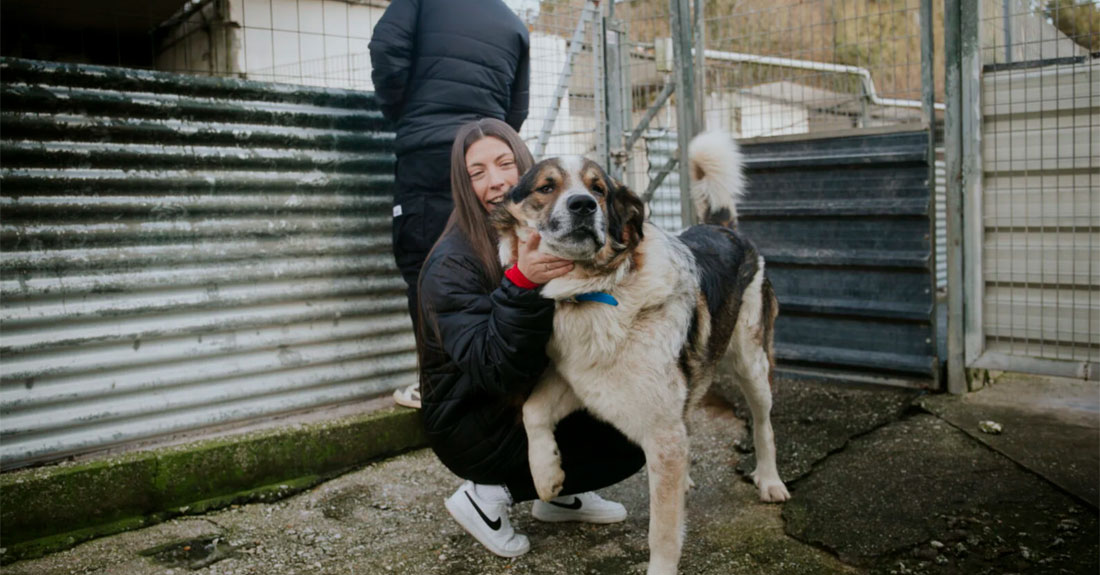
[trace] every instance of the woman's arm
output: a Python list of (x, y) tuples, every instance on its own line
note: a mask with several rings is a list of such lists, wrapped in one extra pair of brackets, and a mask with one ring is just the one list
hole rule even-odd
[(372, 80), (384, 117), (392, 122), (398, 119), (404, 104), (405, 92), (415, 50), (416, 29), (419, 6), (419, 0), (394, 0), (386, 10), (374, 28), (369, 46), (372, 69)]
[(471, 384), (476, 390), (497, 395), (529, 393), (536, 380), (548, 363), (545, 349), (552, 332), (554, 301), (541, 297), (537, 289), (524, 289), (505, 277), (498, 288), (487, 294), (481, 284), (482, 273), (473, 258), (449, 255), (433, 259), (426, 264), (420, 288), (420, 295), (427, 329), (431, 330), (434, 321), (443, 348), (451, 359), (468, 377)]

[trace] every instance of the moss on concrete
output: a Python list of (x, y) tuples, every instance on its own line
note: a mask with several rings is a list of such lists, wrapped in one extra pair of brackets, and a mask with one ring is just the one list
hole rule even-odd
[(0, 523), (4, 529), (0, 535), (4, 546), (53, 535), (59, 532), (129, 520), (150, 512), (156, 497), (151, 479), (155, 475), (156, 461), (153, 457), (135, 455), (79, 465), (62, 465), (0, 475)]
[(426, 441), (417, 411), (397, 408), (319, 424), (304, 425), (202, 441), (83, 464), (66, 464), (0, 474), (0, 546), (5, 547), (0, 563), (41, 556), (99, 536), (147, 525), (183, 513), (201, 513), (233, 504), (262, 500), (269, 501), (295, 494), (333, 476), (376, 459), (425, 445)]

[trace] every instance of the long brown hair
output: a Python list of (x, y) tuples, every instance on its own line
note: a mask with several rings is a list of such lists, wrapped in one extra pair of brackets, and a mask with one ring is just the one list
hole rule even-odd
[[(452, 234), (459, 234), (471, 247), (485, 272), (482, 278), (486, 289), (491, 290), (500, 284), (503, 274), (497, 251), (497, 237), (486, 212), (475, 192), (466, 165), (466, 153), (473, 144), (486, 137), (493, 137), (508, 145), (514, 156), (518, 174), (522, 176), (534, 163), (531, 153), (516, 131), (505, 122), (491, 118), (484, 118), (463, 125), (457, 132), (451, 152), (451, 185), (454, 208), (441, 235), (425, 260), (425, 264), (440, 242)], [(438, 326), (431, 315), (425, 315), (423, 302), (417, 302), (418, 323), (419, 327), (416, 339), (418, 363), (423, 364), (425, 349), (425, 335), (433, 333), (438, 341)], [(421, 383), (423, 388), (424, 379), (421, 372)], [(418, 298), (422, 292), (418, 289)]]
[(491, 118), (484, 118), (464, 125), (458, 131), (451, 151), (451, 184), (454, 209), (441, 235), (441, 239), (451, 233), (461, 233), (481, 262), (486, 274), (486, 287), (491, 289), (499, 285), (503, 274), (497, 252), (496, 233), (490, 224), (485, 211), (474, 190), (466, 165), (466, 153), (473, 144), (486, 137), (493, 137), (505, 143), (513, 153), (519, 175), (525, 173), (533, 164), (533, 159), (526, 145), (515, 130), (505, 122)]

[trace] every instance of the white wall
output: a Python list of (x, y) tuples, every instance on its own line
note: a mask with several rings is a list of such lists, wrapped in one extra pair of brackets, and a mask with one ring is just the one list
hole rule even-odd
[(230, 19), (241, 24), (242, 71), (251, 79), (369, 90), (373, 89), (368, 45), (374, 26), (383, 14), (386, 5), (347, 2), (343, 0), (230, 0)]
[[(364, 2), (341, 0), (218, 0), (203, 10), (208, 26), (198, 14), (169, 32), (171, 37), (187, 37), (183, 42), (166, 43), (158, 59), (158, 68), (171, 71), (203, 73), (228, 73), (256, 80), (367, 90), (373, 90), (368, 45), (374, 27), (388, 5), (386, 1)], [(218, 67), (202, 63), (212, 58), (202, 55), (220, 52), (225, 65)], [(215, 32), (211, 41), (211, 29), (225, 30), (222, 38)]]
[(766, 99), (757, 98), (750, 95), (741, 95), (741, 122), (740, 137), (747, 138), (809, 133), (809, 117), (808, 112), (804, 106), (782, 104)]
[[(530, 36), (530, 60), (531, 68), (529, 114), (520, 134), (533, 151), (544, 122), (550, 115), (554, 99), (554, 94), (567, 58), (567, 40), (561, 36), (533, 31)], [(564, 93), (544, 156), (583, 154), (592, 146), (596, 130), (595, 118), (591, 116), (576, 116), (571, 112), (569, 88)], [(582, 74), (588, 72), (577, 66), (573, 74)]]

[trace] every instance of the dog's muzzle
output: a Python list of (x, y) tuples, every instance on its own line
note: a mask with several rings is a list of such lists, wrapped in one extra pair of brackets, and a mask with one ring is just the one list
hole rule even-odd
[(604, 240), (602, 229), (603, 223), (597, 199), (587, 193), (575, 193), (562, 199), (556, 208), (548, 224), (544, 238), (559, 255), (572, 259), (589, 259), (600, 249)]
[(595, 199), (590, 196), (578, 194), (570, 197), (567, 201), (567, 208), (574, 218), (591, 218), (596, 212), (598, 205)]

